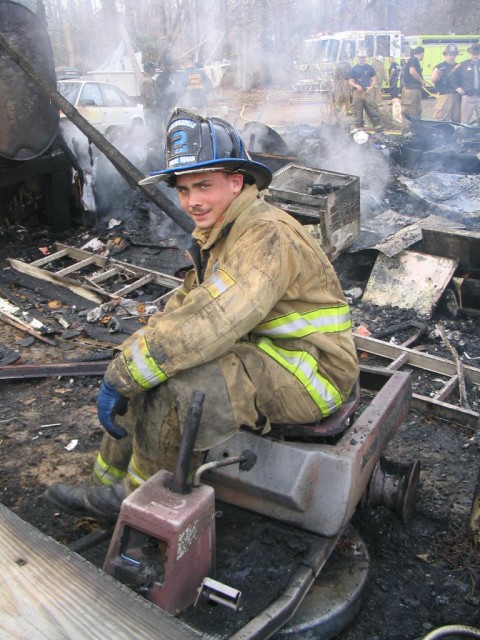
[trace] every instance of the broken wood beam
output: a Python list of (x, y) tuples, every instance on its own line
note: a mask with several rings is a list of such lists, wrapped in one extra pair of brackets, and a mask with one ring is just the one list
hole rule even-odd
[(19, 319), (13, 318), (8, 314), (0, 310), (0, 319), (14, 327), (18, 329), (27, 333), (37, 339), (51, 346), (57, 346), (57, 341), (47, 338), (38, 332), (31, 328), (28, 324), (24, 322)]
[(437, 324), (436, 328), (445, 344), (451, 353), (454, 359), (457, 371), (458, 384), (460, 399), (460, 403), (463, 408), (470, 410), (471, 408), (469, 404), (466, 391), (465, 380), (463, 369), (463, 365), (458, 354), (458, 353), (449, 340), (444, 329), (441, 325)]

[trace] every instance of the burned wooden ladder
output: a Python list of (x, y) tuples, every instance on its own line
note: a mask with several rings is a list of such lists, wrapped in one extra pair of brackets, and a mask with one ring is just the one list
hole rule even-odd
[[(138, 291), (147, 284), (153, 283), (168, 288), (168, 292), (154, 299), (145, 301), (149, 304), (157, 304), (164, 298), (170, 295), (173, 289), (181, 285), (182, 280), (173, 276), (152, 270), (142, 268), (83, 250), (56, 243), (56, 252), (30, 263), (14, 259), (9, 260), (11, 266), (19, 272), (68, 288), (74, 293), (97, 303), (102, 303), (110, 299), (125, 299), (133, 292)], [(54, 271), (55, 263), (67, 259), (73, 261), (69, 265)], [(120, 288), (110, 291), (104, 288), (109, 283), (120, 284)], [(99, 268), (92, 274), (87, 276), (86, 271), (94, 267)], [(129, 283), (121, 286), (122, 280)]]
[[(428, 410), (432, 414), (454, 422), (458, 422), (476, 428), (480, 417), (479, 413), (445, 401), (457, 387), (459, 380), (455, 363), (449, 360), (440, 357), (427, 354), (406, 347), (395, 345), (370, 337), (354, 334), (354, 338), (357, 349), (393, 361), (385, 368), (395, 370), (399, 370), (406, 365), (441, 375), (449, 379), (432, 397), (412, 393), (412, 407)], [(480, 385), (480, 369), (463, 364), (465, 379), (476, 385)]]

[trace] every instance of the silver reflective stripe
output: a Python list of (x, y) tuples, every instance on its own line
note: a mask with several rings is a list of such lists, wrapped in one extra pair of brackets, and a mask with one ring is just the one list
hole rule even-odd
[[(154, 386), (165, 379), (162, 375), (157, 375), (147, 366), (141, 350), (139, 346), (138, 342), (134, 342), (130, 347), (130, 351), (132, 356), (132, 363), (146, 382), (153, 386)], [(161, 374), (160, 369), (159, 372)]]
[(309, 318), (309, 322), (317, 328), (329, 326), (336, 325), (336, 326), (348, 323), (350, 323), (350, 312), (346, 312), (342, 314), (336, 314), (332, 316), (328, 316), (316, 317)]
[(267, 328), (255, 331), (258, 335), (262, 335), (272, 337), (282, 337), (297, 332), (307, 330), (311, 328), (310, 332), (314, 331), (313, 322), (309, 322), (300, 317), (287, 323), (279, 325), (275, 327)]

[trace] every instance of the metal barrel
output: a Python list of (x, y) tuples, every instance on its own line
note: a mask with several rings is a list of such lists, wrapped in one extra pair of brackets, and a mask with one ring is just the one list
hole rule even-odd
[[(57, 133), (59, 124), (59, 109), (11, 57), (4, 50), (0, 48), (0, 156), (9, 160), (28, 160), (38, 157), (50, 147)], [(33, 67), (45, 80), (52, 89), (56, 89), (56, 79), (53, 53), (45, 21), (24, 5), (7, 0), (1, 0), (0, 5), (0, 31), (7, 41), (20, 50)]]

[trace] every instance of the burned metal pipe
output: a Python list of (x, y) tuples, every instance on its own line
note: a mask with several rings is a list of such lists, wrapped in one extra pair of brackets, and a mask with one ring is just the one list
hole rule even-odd
[(145, 176), (77, 111), (75, 107), (69, 102), (42, 77), (16, 47), (10, 43), (4, 34), (0, 30), (0, 45), (9, 55), (52, 101), (105, 155), (131, 186), (135, 186), (139, 188), (157, 205), (180, 227), (189, 234), (193, 229), (194, 225), (184, 212), (178, 208), (154, 185), (142, 185), (138, 184)]

